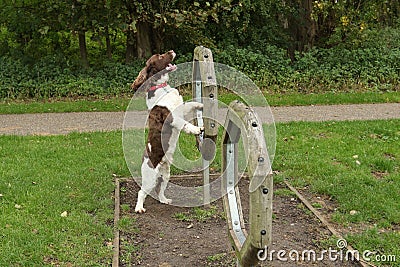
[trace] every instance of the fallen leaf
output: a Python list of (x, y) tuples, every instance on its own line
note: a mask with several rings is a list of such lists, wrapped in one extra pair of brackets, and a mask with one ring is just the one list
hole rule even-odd
[(66, 211), (63, 212), (59, 215), (62, 217), (67, 217), (68, 216), (68, 212)]
[(113, 248), (113, 242), (109, 242), (111, 241), (107, 242), (106, 241), (106, 246), (111, 249)]
[(193, 228), (194, 224), (193, 226), (193, 223), (192, 223), (188, 225), (187, 228), (188, 229), (189, 229)]
[(350, 212), (350, 216), (351, 214), (352, 216), (357, 214), (358, 212), (355, 210), (351, 210)]
[(16, 203), (14, 207), (17, 209), (21, 209), (23, 207), (21, 205), (17, 204)]

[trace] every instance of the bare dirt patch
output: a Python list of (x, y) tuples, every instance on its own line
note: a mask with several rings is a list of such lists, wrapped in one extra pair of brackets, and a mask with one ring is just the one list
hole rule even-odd
[[(134, 221), (135, 230), (129, 231), (121, 231), (120, 262), (120, 266), (236, 266), (236, 259), (231, 247), (227, 232), (227, 227), (224, 217), (223, 208), (221, 199), (212, 204), (212, 210), (204, 217), (196, 216), (196, 210), (192, 208), (184, 208), (164, 205), (150, 197), (146, 198), (145, 206), (147, 210), (146, 214), (139, 215), (134, 213), (134, 206), (139, 188), (133, 180), (121, 182), (121, 205), (128, 207), (121, 211), (121, 217), (128, 218)], [(295, 250), (301, 254), (304, 250), (312, 250), (316, 252), (316, 257), (320, 256), (322, 250), (327, 249), (321, 246), (321, 242), (331, 237), (330, 233), (318, 219), (302, 205), (301, 201), (292, 195), (279, 194), (274, 196), (273, 240), (268, 252), (286, 250), (288, 261), (279, 261), (275, 252), (272, 261), (268, 259), (258, 266), (358, 266), (357, 263), (342, 261), (330, 262), (327, 256), (324, 261), (291, 261), (288, 256), (290, 251)], [(243, 211), (246, 223), (249, 206), (247, 189), (250, 182), (246, 179), (242, 179), (239, 183)], [(193, 186), (202, 180), (198, 178), (180, 180), (180, 184)], [(285, 185), (276, 185), (275, 190), (285, 188)]]

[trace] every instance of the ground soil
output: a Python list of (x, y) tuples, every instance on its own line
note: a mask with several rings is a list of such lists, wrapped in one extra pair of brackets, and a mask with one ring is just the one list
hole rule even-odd
[[(224, 216), (222, 203), (221, 199), (212, 204), (216, 211), (204, 221), (195, 220), (179, 220), (176, 215), (180, 213), (187, 214), (189, 218), (193, 212), (193, 208), (184, 208), (164, 205), (150, 197), (146, 198), (145, 206), (148, 212), (140, 215), (133, 212), (139, 186), (132, 180), (121, 183), (121, 204), (129, 205), (129, 210), (124, 209), (120, 215), (132, 219), (136, 228), (132, 231), (121, 231), (120, 266), (160, 266), (164, 267), (173, 266), (236, 266), (236, 260), (227, 233), (227, 227)], [(274, 196), (273, 209), (273, 231), (272, 235), (273, 241), (268, 251), (286, 250), (286, 259), (290, 250), (301, 252), (305, 250), (315, 250), (317, 257), (321, 255), (321, 251), (328, 248), (323, 246), (321, 242), (331, 237), (330, 233), (311, 212), (307, 210), (297, 198), (292, 195), (279, 194)], [(324, 261), (279, 261), (275, 252), (272, 262), (268, 259), (258, 265), (261, 266), (358, 266), (357, 263), (342, 261), (330, 262), (327, 256)], [(246, 223), (249, 206), (247, 190), (249, 181), (243, 178), (239, 183), (243, 211)], [(179, 181), (184, 186), (197, 184), (202, 181), (196, 178), (186, 179)], [(283, 185), (276, 185), (275, 190), (285, 187)], [(132, 246), (136, 249), (132, 250)]]

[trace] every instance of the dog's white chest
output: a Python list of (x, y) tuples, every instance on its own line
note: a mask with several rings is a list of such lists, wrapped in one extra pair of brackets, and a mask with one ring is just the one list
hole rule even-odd
[(146, 99), (146, 103), (149, 110), (150, 110), (155, 106), (162, 106), (167, 108), (172, 111), (178, 107), (183, 104), (183, 99), (181, 95), (179, 94), (178, 90), (169, 86), (166, 86), (166, 87), (158, 89), (155, 93), (153, 97), (149, 98)]

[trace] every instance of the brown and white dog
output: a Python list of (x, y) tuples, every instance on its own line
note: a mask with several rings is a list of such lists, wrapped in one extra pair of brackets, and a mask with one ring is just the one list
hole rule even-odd
[(169, 73), (176, 70), (178, 68), (171, 63), (176, 55), (172, 49), (164, 54), (158, 54), (154, 55), (147, 60), (146, 65), (141, 71), (131, 87), (136, 90), (143, 85), (146, 93), (146, 103), (149, 111), (148, 122), (149, 131), (141, 168), (142, 182), (141, 189), (138, 194), (135, 212), (140, 213), (145, 213), (144, 203), (146, 196), (154, 189), (158, 189), (158, 197), (160, 202), (166, 204), (171, 204), (172, 200), (165, 197), (164, 193), (170, 177), (170, 166), (173, 160), (173, 156), (179, 136), (181, 130), (189, 134), (199, 135), (204, 128), (195, 126), (184, 119), (184, 116), (197, 109), (201, 109), (203, 104), (195, 102), (184, 103), (182, 98), (177, 89), (173, 88), (168, 85)]

